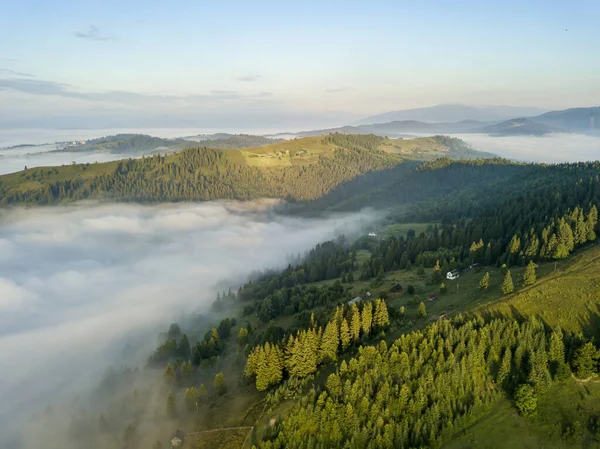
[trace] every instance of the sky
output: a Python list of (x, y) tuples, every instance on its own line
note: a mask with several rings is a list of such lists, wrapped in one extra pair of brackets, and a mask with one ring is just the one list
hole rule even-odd
[(600, 3), (596, 1), (401, 1), (312, 1), (292, 2), (270, 1), (104, 1), (100, 2), (4, 0), (1, 4), (0, 31), (0, 127), (49, 127), (182, 126), (281, 127), (340, 124), (381, 112), (449, 103), (530, 106), (553, 109), (600, 105), (600, 59), (594, 57), (600, 37)]

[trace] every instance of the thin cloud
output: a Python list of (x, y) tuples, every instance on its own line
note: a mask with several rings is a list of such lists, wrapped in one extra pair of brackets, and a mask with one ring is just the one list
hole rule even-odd
[(0, 73), (6, 73), (17, 76), (25, 77), (29, 77), (34, 78), (35, 76), (31, 74), (22, 72), (19, 72), (14, 70), (2, 68), (0, 68)]
[(262, 75), (258, 74), (248, 74), (241, 76), (237, 77), (238, 82), (239, 81), (246, 82), (254, 82), (260, 80), (262, 77)]
[(229, 90), (212, 90), (209, 92), (213, 95), (218, 96), (225, 96), (230, 97), (235, 96), (239, 96), (239, 94), (237, 91)]
[(330, 88), (326, 89), (327, 94), (328, 93), (336, 93), (345, 91), (349, 89), (349, 87), (345, 86), (340, 87)]
[(109, 37), (103, 36), (99, 33), (99, 29), (94, 25), (89, 25), (85, 31), (77, 31), (73, 34), (78, 38), (98, 41), (105, 41), (110, 39)]

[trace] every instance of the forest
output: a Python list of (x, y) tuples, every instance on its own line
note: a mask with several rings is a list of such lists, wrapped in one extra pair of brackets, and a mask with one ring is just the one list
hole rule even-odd
[[(0, 204), (47, 204), (96, 198), (105, 200), (147, 202), (229, 199), (245, 200), (264, 197), (279, 198), (294, 202), (302, 202), (321, 198), (343, 184), (371, 173), (387, 172), (383, 178), (390, 180), (401, 172), (410, 173), (415, 167), (414, 158), (428, 159), (440, 153), (457, 159), (485, 156), (458, 144), (456, 140), (441, 137), (429, 138), (424, 144), (430, 146), (416, 153), (398, 153), (388, 139), (372, 135), (353, 135), (334, 134), (324, 137), (308, 139), (275, 144), (244, 153), (237, 150), (222, 150), (203, 147), (190, 147), (170, 156), (157, 154), (139, 159), (131, 159), (101, 164), (85, 164), (59, 167), (33, 168), (0, 177)], [(273, 147), (272, 152), (267, 160), (264, 153)], [(118, 139), (105, 144), (116, 145), (122, 141)], [(278, 165), (270, 166), (271, 158)]]

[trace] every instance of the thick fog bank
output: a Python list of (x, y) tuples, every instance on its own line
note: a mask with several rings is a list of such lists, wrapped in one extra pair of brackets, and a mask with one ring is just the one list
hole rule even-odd
[(82, 204), (65, 207), (0, 210), (0, 366), (4, 367), (0, 387), (0, 434), (4, 434), (3, 426), (14, 427), (16, 418), (45, 408), (58, 393), (86, 389), (111, 364), (124, 363), (120, 357), (126, 344), (138, 335), (146, 335), (145, 344), (136, 346), (137, 357), (128, 353), (128, 362), (142, 364), (156, 343), (156, 334), (183, 313), (208, 311), (223, 281), (240, 282), (257, 269), (282, 267), (292, 256), (340, 233), (348, 233), (371, 224), (376, 217), (370, 212), (315, 219), (292, 218), (275, 214), (273, 200), (249, 203), (221, 202), (159, 206)]
[(461, 138), (475, 149), (493, 153), (506, 158), (529, 162), (539, 162), (552, 163), (600, 160), (600, 136), (594, 136), (578, 134), (551, 134), (543, 136), (492, 136), (480, 134), (464, 134), (454, 136)]

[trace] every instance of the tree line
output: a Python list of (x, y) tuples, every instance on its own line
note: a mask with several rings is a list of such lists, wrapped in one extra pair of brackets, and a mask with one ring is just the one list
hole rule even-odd
[(263, 449), (337, 447), (385, 448), (440, 447), (459, 431), (477, 420), (504, 394), (514, 399), (516, 408), (524, 415), (534, 414), (538, 397), (546, 393), (553, 382), (570, 377), (572, 368), (577, 376), (586, 377), (598, 369), (598, 349), (592, 344), (564, 334), (560, 329), (546, 329), (539, 319), (532, 317), (520, 323), (513, 319), (494, 319), (487, 322), (481, 318), (467, 319), (460, 317), (453, 321), (439, 320), (422, 331), (416, 331), (398, 338), (389, 348), (383, 339), (376, 345), (360, 347), (357, 356), (341, 362), (335, 372), (329, 375), (323, 388), (315, 388), (306, 394), (284, 419), (265, 429), (256, 447)]

